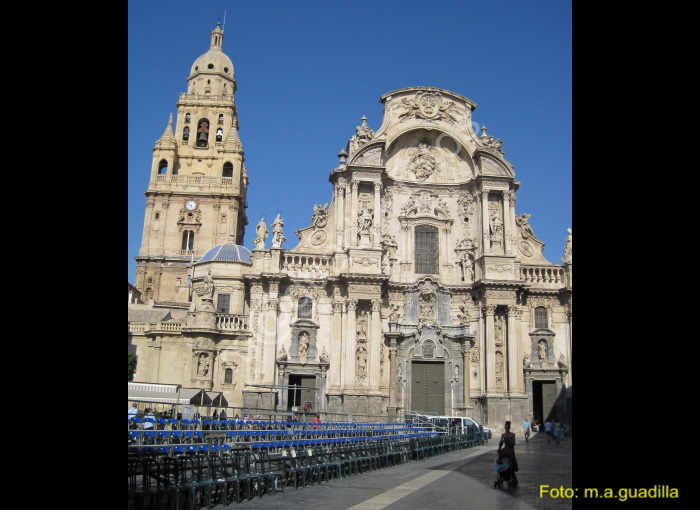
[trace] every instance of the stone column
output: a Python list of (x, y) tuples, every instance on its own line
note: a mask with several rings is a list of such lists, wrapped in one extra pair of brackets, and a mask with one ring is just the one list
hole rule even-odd
[(516, 199), (514, 191), (510, 191), (509, 196), (510, 213), (509, 218), (510, 216), (510, 223), (512, 232), (511, 233), (511, 253), (515, 251), (515, 236), (516, 230), (515, 224), (516, 226), (515, 219), (515, 201)]
[(346, 334), (345, 341), (345, 364), (343, 368), (344, 382), (341, 383), (345, 391), (355, 387), (355, 359), (356, 337), (356, 314), (357, 300), (349, 299), (347, 302), (347, 322), (345, 330)]
[(379, 389), (380, 377), (380, 355), (382, 338), (381, 325), (381, 319), (380, 315), (381, 303), (379, 300), (372, 300), (370, 335), (369, 344), (369, 388), (373, 391)]
[[(337, 201), (336, 214), (336, 238), (341, 240), (345, 238), (345, 210), (344, 206), (345, 184), (337, 184), (336, 189), (336, 197)], [(341, 245), (339, 240), (337, 243), (336, 250), (341, 250), (345, 247)], [(337, 233), (339, 230), (343, 232), (342, 236), (338, 236)]]
[(389, 347), (389, 364), (390, 368), (389, 385), (389, 407), (396, 407), (396, 379), (397, 375), (396, 364), (396, 359), (397, 349), (394, 347)]
[(347, 246), (356, 246), (358, 241), (356, 233), (357, 223), (357, 210), (358, 188), (359, 184), (357, 181), (351, 182), (351, 225), (349, 229), (348, 228), (349, 236), (347, 240)]
[(496, 305), (485, 305), (483, 309), (485, 317), (484, 323), (485, 323), (484, 339), (485, 355), (484, 365), (486, 368), (487, 377), (486, 384), (486, 392), (488, 393), (496, 391), (495, 362), (495, 355), (496, 351), (493, 337), (494, 333), (494, 318), (496, 307)]
[(503, 210), (504, 246), (504, 254), (511, 254), (512, 252), (513, 234), (512, 229), (512, 225), (515, 225), (511, 221), (510, 201), (509, 197), (510, 193), (509, 191), (503, 191)]
[(522, 354), (519, 347), (519, 339), (516, 319), (519, 319), (521, 312), (516, 306), (512, 305), (508, 307), (507, 334), (508, 358), (508, 390), (511, 395), (519, 395), (523, 394), (523, 371)]
[(382, 187), (381, 183), (374, 183), (374, 207), (373, 226), (374, 238), (372, 244), (374, 248), (379, 248), (381, 240), (381, 187)]
[(490, 252), (489, 216), (488, 211), (488, 197), (489, 193), (488, 190), (481, 190), (482, 204), (482, 238), (483, 248), (482, 252), (485, 253)]
[(267, 304), (266, 320), (264, 321), (265, 329), (261, 336), (262, 340), (260, 359), (260, 365), (261, 369), (260, 376), (260, 381), (264, 384), (274, 384), (275, 374), (275, 351), (277, 336), (277, 315), (279, 304), (278, 299), (271, 299)]
[[(470, 343), (465, 342), (462, 352), (463, 356), (463, 401), (465, 407), (468, 408), (470, 407), (470, 380), (471, 376), (470, 365)], [(470, 413), (465, 413), (468, 415)]]
[(343, 303), (335, 300), (332, 304), (333, 313), (331, 337), (331, 342), (330, 365), (329, 369), (330, 373), (330, 389), (336, 390), (340, 387), (341, 381), (341, 377), (342, 363), (341, 365), (342, 352), (341, 348), (342, 344), (342, 315)]

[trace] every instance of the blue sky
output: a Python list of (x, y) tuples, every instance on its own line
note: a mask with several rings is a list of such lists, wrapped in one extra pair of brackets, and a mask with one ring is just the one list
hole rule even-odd
[(176, 117), (179, 93), (185, 92), (191, 64), (209, 49), (210, 34), (226, 11), (223, 50), (232, 60), (238, 88), (235, 96), (249, 185), (245, 246), (252, 250), (255, 224), (265, 214), (269, 224), (279, 210), (285, 221), (286, 250), (297, 245), (295, 230), (310, 226), (314, 205), (331, 202), (330, 171), (338, 165), (338, 155), (366, 114), (369, 126), (376, 131), (382, 121), (381, 95), (397, 89), (414, 86), (433, 86), (464, 95), (477, 104), (472, 120), (488, 128), (488, 134), (503, 140), (503, 150), (521, 184), (516, 196), (516, 214), (529, 213), (535, 236), (545, 244), (544, 258), (560, 264), (567, 230), (572, 224), (572, 2), (559, 0), (486, 2), (482, 0), (449, 1), (438, 4), (412, 0), (366, 1), (204, 1), (129, 1), (128, 39), (128, 280), (134, 282), (136, 261), (140, 249), (153, 145), (165, 130), (170, 112)]

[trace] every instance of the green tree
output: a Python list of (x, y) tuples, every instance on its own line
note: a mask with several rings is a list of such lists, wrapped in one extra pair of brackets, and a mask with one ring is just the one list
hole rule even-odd
[(134, 374), (136, 367), (137, 359), (135, 354), (129, 351), (128, 356), (128, 381), (132, 381), (134, 376)]

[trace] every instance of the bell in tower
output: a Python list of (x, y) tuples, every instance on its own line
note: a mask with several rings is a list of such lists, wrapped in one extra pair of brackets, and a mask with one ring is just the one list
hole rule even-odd
[(208, 144), (208, 134), (209, 130), (208, 128), (209, 124), (207, 120), (200, 121), (198, 129), (197, 144), (198, 147), (206, 147)]

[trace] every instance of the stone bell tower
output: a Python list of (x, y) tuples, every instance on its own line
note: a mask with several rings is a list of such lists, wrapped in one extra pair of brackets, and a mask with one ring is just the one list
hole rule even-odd
[(248, 223), (245, 212), (246, 192), (248, 180), (244, 164), (244, 155), (238, 132), (238, 120), (234, 96), (236, 85), (232, 60), (222, 51), (223, 33), (218, 24), (211, 34), (210, 49), (194, 61), (187, 82), (187, 92), (181, 93), (177, 105), (177, 116), (175, 125), (171, 114), (164, 132), (154, 146), (148, 188), (145, 192), (146, 204), (142, 244), (137, 260), (136, 285), (146, 303), (187, 303), (191, 300), (189, 283), (192, 262), (197, 260), (212, 246), (228, 242), (243, 244), (244, 227)]

